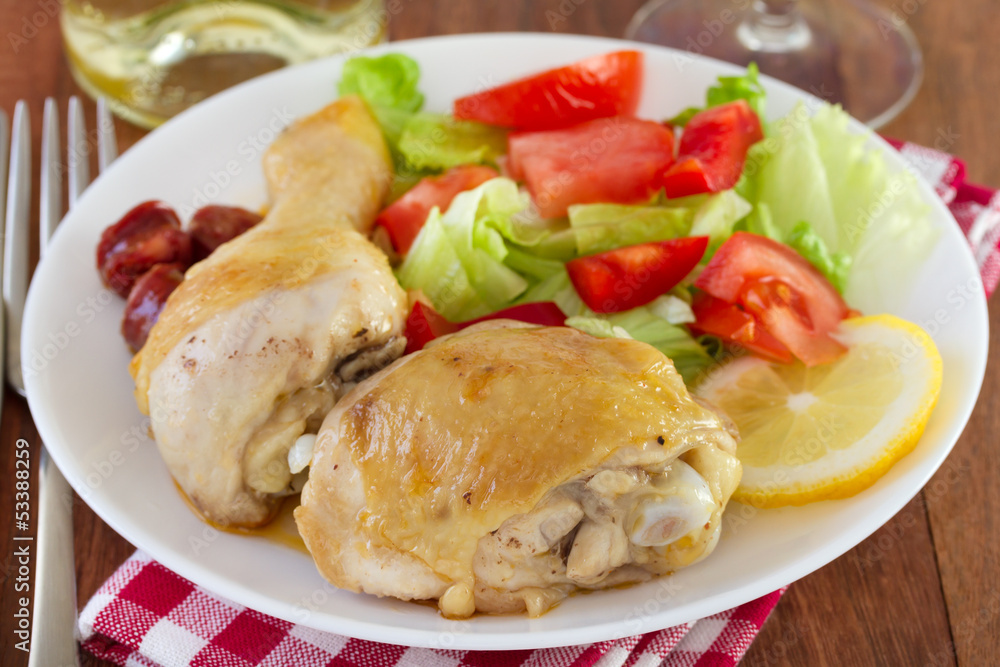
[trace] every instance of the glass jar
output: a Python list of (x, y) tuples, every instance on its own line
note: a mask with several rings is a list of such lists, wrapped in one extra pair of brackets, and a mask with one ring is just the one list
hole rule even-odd
[(387, 21), (384, 0), (63, 0), (61, 26), (71, 70), (78, 84), (92, 96), (106, 96), (117, 114), (143, 127), (151, 128), (210, 95), (249, 78), (288, 65), (323, 56), (355, 50), (384, 41)]

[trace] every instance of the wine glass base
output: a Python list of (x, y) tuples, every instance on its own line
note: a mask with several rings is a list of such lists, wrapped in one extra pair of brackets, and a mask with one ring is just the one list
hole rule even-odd
[(779, 27), (762, 26), (751, 18), (750, 2), (736, 0), (652, 0), (638, 12), (626, 30), (626, 38), (667, 46), (685, 51), (694, 56), (709, 56), (742, 65), (756, 62), (763, 73), (787, 82), (829, 102), (841, 104), (852, 115), (875, 129), (885, 125), (909, 104), (919, 87), (923, 72), (922, 56), (915, 38), (904, 22), (891, 14), (862, 0), (838, 0), (831, 2), (799, 2), (798, 20)]

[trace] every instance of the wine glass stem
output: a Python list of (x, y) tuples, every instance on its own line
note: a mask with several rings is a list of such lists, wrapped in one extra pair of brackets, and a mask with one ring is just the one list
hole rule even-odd
[(738, 39), (750, 50), (764, 52), (787, 52), (802, 49), (811, 41), (811, 33), (798, 8), (798, 0), (754, 0), (744, 20), (737, 29)]

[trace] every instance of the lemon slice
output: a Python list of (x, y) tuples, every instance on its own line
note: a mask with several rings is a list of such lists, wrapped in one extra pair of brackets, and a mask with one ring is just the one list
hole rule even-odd
[(735, 421), (741, 436), (737, 454), (743, 465), (743, 478), (732, 499), (759, 507), (777, 507), (852, 496), (870, 486), (915, 447), (939, 396), (942, 377), (942, 360), (930, 336), (916, 325), (888, 314), (844, 320), (836, 337), (850, 349), (836, 362), (816, 367), (777, 364), (745, 356), (720, 367), (698, 386), (695, 393), (722, 408)]

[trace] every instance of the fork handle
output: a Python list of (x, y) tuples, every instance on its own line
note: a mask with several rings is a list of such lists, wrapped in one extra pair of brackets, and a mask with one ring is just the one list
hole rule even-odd
[(71, 488), (43, 447), (39, 458), (38, 509), (38, 524), (34, 608), (34, 627), (32, 632), (28, 667), (73, 667), (79, 664), (76, 642), (66, 636), (68, 628), (75, 628), (76, 616), (76, 594), (73, 543), (65, 537), (72, 534), (73, 500)]

